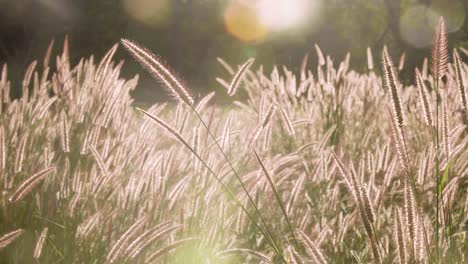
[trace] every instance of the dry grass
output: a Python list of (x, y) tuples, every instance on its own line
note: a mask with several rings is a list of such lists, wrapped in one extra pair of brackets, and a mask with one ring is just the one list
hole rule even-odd
[(155, 56), (135, 42), (124, 40), (124, 45), (182, 104), (156, 104), (148, 109), (136, 111), (129, 93), (136, 87), (138, 77), (127, 81), (118, 76), (123, 64), (111, 61), (117, 45), (96, 65), (94, 58), (84, 59), (74, 66), (69, 64), (67, 40), (53, 70), (49, 65), (53, 50), (51, 45), (40, 68), (35, 61), (27, 70), (22, 85), (23, 97), (11, 101), (7, 67), (3, 66), (0, 82), (1, 107), (0, 128), (0, 187), (2, 191), (0, 238), (0, 257), (3, 263), (348, 263), (466, 263), (468, 156), (468, 125), (465, 82), (468, 77), (468, 66), (463, 61), (463, 54), (455, 53), (453, 63), (448, 60), (442, 20), (437, 31), (432, 71), (428, 73), (428, 61), (422, 62), (422, 71), (416, 70), (415, 86), (400, 85), (390, 54), (384, 50), (383, 65), (384, 79), (375, 73), (371, 50), (367, 49), (369, 73), (363, 74), (350, 70), (348, 57), (337, 65), (315, 45), (320, 64), (308, 69), (306, 57), (299, 73), (277, 67), (268, 75), (250, 59), (236, 69), (219, 59), (226, 70), (225, 80), (217, 78), (235, 100), (232, 107), (221, 107), (213, 103), (214, 92), (200, 99), (192, 97), (189, 89)]

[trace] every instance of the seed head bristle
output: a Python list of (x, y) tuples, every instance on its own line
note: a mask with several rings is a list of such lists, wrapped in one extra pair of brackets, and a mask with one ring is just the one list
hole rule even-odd
[(289, 246), (288, 249), (289, 260), (291, 264), (301, 264), (305, 262), (304, 260), (299, 254), (293, 247)]
[(468, 114), (468, 98), (466, 90), (465, 84), (462, 73), (462, 62), (460, 57), (456, 49), (455, 48), (453, 52), (454, 56), (454, 62), (456, 78), (457, 88), (458, 86), (461, 102), (467, 116)]
[(399, 63), (398, 66), (398, 71), (400, 71), (400, 73), (403, 69), (405, 64), (406, 54), (407, 53), (403, 52), (400, 57)]
[(103, 174), (104, 176), (104, 177), (109, 175), (109, 171), (102, 157), (99, 153), (95, 147), (95, 146), (92, 145), (89, 147), (94, 157), (95, 158), (99, 168)]
[(223, 149), (227, 149), (229, 147), (230, 141), (231, 122), (233, 117), (233, 112), (230, 112), (228, 116), (224, 125), (222, 136), (222, 138), (221, 145)]
[(368, 192), (363, 188), (361, 186), (361, 191), (360, 193), (362, 198), (361, 198), (363, 203), (366, 215), (370, 222), (372, 223), (376, 221), (376, 219), (372, 203), (371, 203)]
[(416, 224), (416, 210), (413, 191), (412, 186), (411, 186), (408, 178), (405, 178), (404, 183), (404, 208), (406, 223), (408, 238), (412, 241), (413, 246), (412, 249), (413, 254), (416, 250), (416, 246), (415, 242), (417, 241), (416, 233), (417, 235)]
[(36, 243), (36, 244), (33, 256), (35, 259), (39, 259), (42, 253), (43, 246), (45, 242), (47, 236), (48, 230), (48, 229), (46, 226), (41, 233)]
[(308, 62), (309, 57), (309, 53), (306, 53), (304, 57), (303, 58), (300, 69), (301, 75), (301, 80), (305, 80), (306, 78), (306, 70)]
[(175, 75), (175, 74), (170, 71), (167, 66), (165, 66), (157, 56), (141, 45), (133, 41), (126, 39), (121, 39), (121, 42), (125, 48), (133, 57), (137, 61), (143, 66), (145, 70), (149, 72), (154, 78), (163, 82), (165, 86), (172, 95), (179, 100), (184, 103), (190, 106), (194, 104), (194, 100), (190, 92)]
[(253, 58), (250, 58), (241, 66), (234, 76), (230, 84), (229, 83), (228, 92), (229, 96), (232, 96), (236, 94), (240, 85), (240, 83), (241, 81), (252, 64), (253, 64), (254, 60)]
[(434, 126), (433, 125), (433, 118), (429, 100), (428, 98), (427, 89), (425, 85), (422, 77), (421, 74), (417, 68), (416, 67), (415, 72), (416, 80), (421, 104), (426, 124), (430, 127)]
[(372, 52), (370, 47), (368, 47), (367, 50), (367, 59), (368, 69), (371, 70), (374, 68), (374, 64), (372, 54)]
[(181, 225), (178, 225), (174, 226), (169, 226), (165, 227), (160, 230), (156, 230), (159, 232), (153, 232), (155, 233), (149, 235), (146, 239), (142, 239), (140, 243), (137, 244), (133, 250), (129, 252), (129, 258), (132, 259), (136, 258), (142, 251), (146, 248), (154, 241), (171, 232), (182, 227)]
[(417, 220), (417, 232), (418, 230), (417, 236), (417, 240), (415, 244), (417, 245), (416, 251), (415, 256), (416, 254), (416, 260), (422, 263), (424, 262), (425, 252), (425, 243), (424, 236), (425, 230), (423, 214), (422, 209), (423, 208), (419, 207), (419, 212)]
[(125, 254), (127, 254), (129, 253), (137, 247), (139, 243), (140, 243), (149, 236), (160, 230), (164, 228), (166, 228), (171, 225), (171, 222), (169, 221), (165, 221), (153, 227), (148, 229), (144, 232), (141, 234), (130, 243), (128, 245), (125, 250)]
[(196, 111), (200, 113), (208, 104), (212, 99), (215, 95), (215, 92), (212, 92), (208, 94), (201, 100), (200, 100), (196, 107)]
[(169, 135), (173, 137), (188, 148), (191, 149), (193, 148), (183, 139), (182, 135), (167, 124), (164, 121), (157, 117), (139, 108), (136, 108), (137, 110), (150, 118), (154, 121), (165, 130), (167, 131)]
[(271, 104), (266, 114), (263, 118), (261, 122), (255, 129), (253, 133), (253, 135), (250, 141), (251, 142), (249, 145), (255, 142), (258, 138), (265, 127), (267, 127), (267, 126), (271, 120), (276, 110), (276, 106), (273, 104)]
[(442, 78), (446, 74), (447, 68), (448, 56), (448, 52), (447, 47), (448, 45), (445, 26), (445, 22), (443, 17), (439, 17), (438, 24), (436, 28), (433, 41), (432, 58), (432, 75), (437, 79)]
[(281, 108), (280, 108), (284, 123), (287, 131), (290, 136), (294, 135), (295, 133), (294, 127), (289, 117), (289, 116), (286, 111), (282, 106)]
[(232, 75), (234, 75), (235, 72), (231, 66), (221, 58), (219, 57), (218, 56), (217, 60), (226, 70), (227, 71)]
[(261, 127), (264, 128), (265, 128), (268, 123), (269, 123), (273, 116), (276, 110), (276, 105), (272, 104), (269, 108), (266, 115), (265, 116), (261, 124)]
[(44, 179), (47, 174), (55, 170), (55, 167), (51, 167), (40, 171), (27, 179), (20, 184), (20, 185), (11, 196), (8, 200), (12, 203), (15, 203), (21, 200), (29, 193)]
[[(0, 168), (4, 171), (6, 167), (6, 151), (5, 138), (6, 138), (4, 126), (0, 125), (0, 156), (1, 154), (0, 161)], [(0, 103), (1, 105), (1, 100)]]
[(62, 146), (64, 153), (68, 153), (70, 152), (69, 141), (69, 130), (67, 116), (65, 112), (62, 112), (62, 120), (60, 129), (61, 133)]
[(21, 172), (23, 168), (23, 164), (25, 156), (25, 152), (27, 144), (28, 136), (27, 134), (22, 137), (21, 137), (18, 148), (17, 149), (15, 163), (15, 172), (17, 173)]
[(148, 217), (144, 216), (137, 220), (133, 225), (129, 227), (125, 233), (121, 236), (111, 249), (107, 257), (107, 263), (114, 263), (121, 255), (124, 249), (123, 249), (127, 244), (128, 241), (138, 232), (143, 228), (148, 219)]
[(318, 59), (318, 65), (321, 66), (325, 65), (325, 60), (322, 52), (320, 48), (317, 44), (314, 44), (314, 47), (316, 51)]
[(384, 49), (383, 54), (383, 62), (384, 74), (385, 84), (390, 94), (393, 111), (394, 112), (393, 117), (395, 118), (396, 124), (400, 127), (405, 126), (405, 120), (401, 104), (401, 101), (398, 89), (400, 86), (393, 65), (392, 61), (386, 49)]
[[(410, 167), (409, 156), (405, 146), (404, 141), (402, 130), (395, 122), (395, 118), (391, 118), (392, 132), (393, 137), (395, 145), (400, 162), (407, 175), (411, 174), (410, 173)], [(389, 110), (389, 115), (392, 116), (392, 114)]]
[(49, 63), (50, 61), (51, 55), (55, 40), (53, 37), (49, 44), (47, 49), (46, 54), (44, 58), (43, 64), (44, 68), (48, 68), (49, 67)]
[(406, 241), (404, 236), (403, 227), (403, 223), (401, 215), (400, 209), (395, 209), (395, 213), (394, 216), (395, 222), (394, 226), (395, 230), (395, 240), (399, 256), (399, 263), (403, 264), (407, 263)]
[(332, 156), (335, 161), (335, 162), (339, 169), (340, 173), (340, 174), (345, 182), (346, 185), (348, 189), (356, 199), (356, 194), (353, 189), (347, 175), (350, 174), (341, 160), (337, 155), (336, 153), (332, 151)]
[(322, 264), (326, 264), (327, 262), (324, 257), (322, 252), (321, 251), (313, 241), (301, 230), (297, 229), (297, 233), (306, 250), (308, 256), (314, 259), (316, 263)]
[(3, 235), (4, 236), (0, 237), (0, 250), (1, 250), (10, 244), (21, 236), (25, 231), (22, 229), (18, 229), (16, 230)]

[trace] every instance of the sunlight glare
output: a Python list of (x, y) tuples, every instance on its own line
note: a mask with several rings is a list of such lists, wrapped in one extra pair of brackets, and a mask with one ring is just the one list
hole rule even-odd
[(265, 38), (268, 32), (266, 27), (260, 22), (256, 13), (255, 7), (242, 2), (235, 1), (231, 1), (226, 9), (224, 13), (224, 22), (227, 32), (235, 37), (240, 40), (247, 42), (262, 42)]
[(299, 26), (304, 23), (308, 14), (309, 6), (310, 1), (304, 0), (260, 0), (257, 9), (258, 15), (261, 22), (263, 24), (268, 28), (273, 31), (279, 31)]

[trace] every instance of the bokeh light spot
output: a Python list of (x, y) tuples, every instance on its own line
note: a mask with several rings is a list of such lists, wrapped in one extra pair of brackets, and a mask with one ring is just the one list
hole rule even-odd
[(123, 4), (126, 11), (132, 18), (146, 25), (153, 27), (157, 27), (166, 24), (169, 20), (172, 10), (172, 4), (170, 0), (123, 0)]
[(431, 4), (431, 9), (439, 15), (444, 17), (445, 21), (446, 27), (447, 32), (454, 32), (459, 30), (463, 25), (465, 18), (466, 14), (465, 12), (465, 8), (463, 4), (460, 0), (433, 0)]
[(464, 7), (460, 0), (434, 0), (429, 7), (422, 5), (416, 5), (407, 9), (401, 18), (399, 26), (401, 37), (409, 44), (418, 48), (426, 47), (432, 45), (434, 31), (437, 25), (438, 17), (443, 15), (445, 22), (447, 33), (458, 31), (464, 23), (465, 17)]
[(224, 21), (227, 32), (239, 39), (246, 42), (260, 42), (264, 40), (268, 32), (266, 27), (261, 24), (257, 16), (255, 8), (249, 5), (242, 3), (238, 1), (230, 1), (225, 11), (224, 16)]
[(438, 16), (435, 12), (425, 6), (421, 5), (416, 5), (406, 10), (402, 17), (401, 17), (399, 26), (401, 37), (409, 44), (415, 47), (420, 48), (432, 45), (432, 39), (435, 25), (436, 25)]
[(258, 15), (261, 23), (270, 29), (276, 31), (288, 29), (296, 27), (305, 22), (309, 8), (309, 4), (314, 1), (306, 0), (260, 0), (257, 8), (258, 10)]

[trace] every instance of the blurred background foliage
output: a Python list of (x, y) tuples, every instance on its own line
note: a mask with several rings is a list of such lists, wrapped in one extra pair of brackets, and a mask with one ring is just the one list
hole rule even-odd
[[(65, 35), (69, 36), (72, 62), (77, 63), (80, 58), (92, 55), (100, 59), (106, 51), (122, 37), (136, 40), (164, 58), (183, 78), (196, 94), (204, 94), (208, 91), (224, 89), (214, 80), (218, 75), (227, 78), (227, 74), (215, 60), (219, 56), (232, 65), (240, 64), (250, 57), (257, 58), (253, 70), (263, 63), (266, 70), (270, 71), (274, 65), (284, 65), (297, 71), (305, 54), (310, 53), (308, 65), (315, 65), (317, 59), (313, 44), (318, 44), (325, 54), (330, 54), (336, 63), (344, 58), (347, 52), (351, 52), (351, 67), (358, 71), (366, 72), (366, 48), (371, 47), (375, 60), (379, 59), (383, 45), (387, 45), (396, 62), (402, 53), (406, 53), (406, 61), (402, 77), (404, 82), (412, 82), (413, 68), (421, 65), (424, 57), (430, 54), (433, 30), (438, 16), (443, 15), (447, 22), (450, 47), (468, 47), (468, 3), (464, 0), (80, 0), (0, 0), (0, 63), (8, 62), (10, 78), (18, 89), (27, 64), (36, 59), (42, 59), (48, 44), (53, 37), (56, 41), (55, 54), (59, 53)], [(140, 84), (134, 95), (138, 101), (148, 103), (168, 99), (160, 89), (154, 89), (158, 84), (152, 81), (147, 74), (142, 74)], [(116, 58), (129, 61), (124, 69), (124, 75), (129, 77), (142, 70), (121, 49)]]

